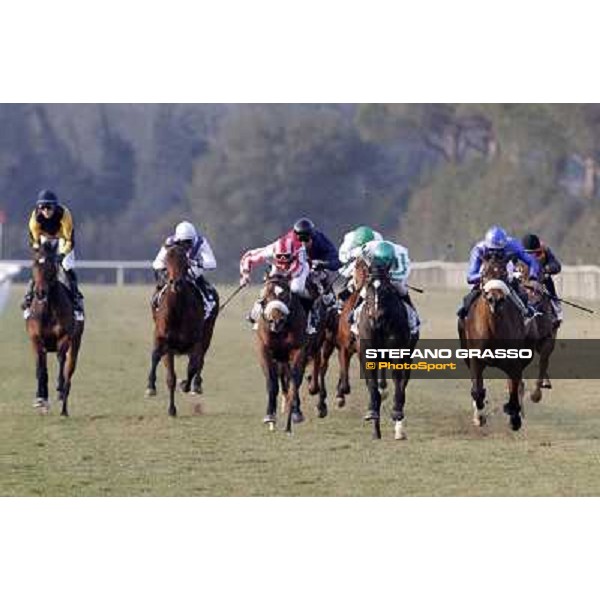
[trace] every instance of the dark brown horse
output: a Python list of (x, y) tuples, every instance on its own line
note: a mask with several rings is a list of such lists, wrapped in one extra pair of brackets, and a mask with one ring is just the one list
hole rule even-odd
[(32, 300), (30, 316), (26, 321), (26, 330), (31, 341), (36, 361), (37, 391), (34, 406), (44, 413), (48, 412), (49, 406), (47, 354), (56, 352), (58, 361), (58, 371), (57, 384), (58, 400), (62, 402), (61, 416), (68, 416), (68, 400), (71, 388), (71, 380), (75, 371), (84, 328), (84, 321), (76, 321), (73, 312), (73, 304), (66, 287), (59, 280), (59, 259), (55, 243), (46, 241), (35, 254), (32, 269), (34, 295)]
[(185, 355), (189, 356), (186, 379), (182, 383), (182, 391), (188, 392), (202, 393), (202, 380), (201, 375), (204, 364), (205, 356), (210, 344), (218, 309), (218, 301), (209, 319), (205, 319), (205, 311), (203, 299), (188, 275), (189, 263), (186, 249), (176, 243), (168, 249), (165, 259), (167, 274), (167, 282), (160, 294), (156, 310), (152, 311), (155, 326), (154, 331), (154, 342), (146, 396), (156, 396), (156, 369), (162, 358), (167, 372), (167, 384), (169, 391), (169, 416), (176, 416), (175, 393), (176, 388), (175, 355)]
[[(492, 256), (483, 261), (480, 295), (474, 300), (465, 319), (458, 322), (458, 331), (462, 349), (480, 350), (496, 350), (504, 342), (525, 347), (527, 334), (523, 318), (519, 309), (510, 297), (511, 293), (509, 286), (506, 260)], [(470, 371), (472, 386), (471, 393), (474, 411), (473, 421), (478, 427), (486, 424), (485, 403), (486, 390), (484, 386), (483, 373), (487, 366), (497, 367), (507, 375), (509, 398), (503, 409), (510, 419), (510, 425), (513, 430), (520, 430), (522, 423), (522, 403), (523, 389), (522, 372), (532, 359), (507, 359), (467, 358), (465, 361)]]
[(551, 389), (552, 385), (548, 373), (550, 358), (554, 351), (559, 323), (555, 322), (553, 309), (550, 298), (541, 285), (536, 281), (529, 279), (529, 270), (526, 264), (520, 261), (515, 266), (528, 296), (529, 302), (541, 314), (532, 320), (527, 330), (527, 335), (533, 342), (535, 351), (539, 354), (539, 366), (538, 375), (529, 396), (532, 402), (536, 403), (542, 400), (542, 389)]
[[(414, 350), (418, 340), (417, 336), (411, 337), (407, 311), (398, 291), (390, 280), (387, 270), (374, 268), (370, 270), (365, 287), (365, 298), (358, 320), (359, 333), (358, 350), (363, 342), (367, 341), (372, 348), (393, 348)], [(404, 407), (406, 399), (406, 390), (410, 377), (410, 370), (396, 369), (390, 374), (394, 384), (393, 406), (391, 416), (395, 426), (395, 439), (399, 440), (406, 439)], [(382, 397), (380, 392), (381, 380), (379, 370), (365, 370), (366, 385), (370, 396), (369, 409), (364, 419), (373, 422), (373, 439), (381, 439), (380, 414)]]
[(267, 412), (263, 421), (271, 430), (275, 430), (277, 403), (277, 396), (281, 385), (286, 416), (286, 432), (291, 433), (293, 421), (300, 422), (302, 418), (299, 393), (303, 378), (306, 359), (307, 336), (306, 331), (307, 315), (300, 301), (290, 290), (288, 277), (276, 274), (268, 276), (261, 294), (263, 310), (257, 322), (257, 346), (260, 364), (266, 379), (267, 395)]

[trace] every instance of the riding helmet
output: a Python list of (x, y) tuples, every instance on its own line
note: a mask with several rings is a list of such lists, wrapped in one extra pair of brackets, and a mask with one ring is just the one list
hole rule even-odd
[(49, 190), (45, 189), (39, 192), (38, 197), (36, 204), (37, 206), (46, 205), (51, 205), (55, 206), (58, 205), (58, 199), (55, 193)]
[(361, 246), (375, 239), (375, 235), (373, 230), (367, 226), (360, 226), (354, 230), (354, 241), (357, 246)]
[(309, 218), (303, 217), (294, 223), (293, 229), (297, 236), (300, 241), (308, 241), (312, 236), (314, 232), (315, 228), (314, 224)]
[(176, 227), (175, 232), (174, 239), (179, 242), (188, 241), (192, 241), (196, 239), (197, 233), (194, 225), (186, 221), (184, 221), (179, 223)]
[(541, 244), (540, 240), (538, 236), (534, 234), (528, 234), (523, 237), (522, 242), (524, 248), (526, 252), (538, 252), (541, 248)]
[(370, 257), (372, 265), (379, 268), (388, 268), (392, 263), (395, 258), (395, 250), (393, 245), (389, 242), (383, 241), (376, 245), (372, 251)]
[(488, 248), (493, 249), (501, 249), (505, 247), (508, 242), (508, 237), (505, 231), (500, 227), (494, 224), (486, 233), (485, 238), (485, 242)]

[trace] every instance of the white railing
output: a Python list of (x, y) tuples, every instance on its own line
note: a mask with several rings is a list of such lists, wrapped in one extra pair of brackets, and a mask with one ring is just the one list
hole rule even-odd
[[(428, 289), (444, 288), (448, 289), (469, 289), (466, 281), (467, 263), (454, 263), (438, 261), (428, 261), (430, 262), (413, 263), (410, 280), (411, 284)], [(562, 271), (559, 275), (554, 277), (558, 296), (581, 298), (591, 300), (600, 300), (600, 267), (593, 265), (584, 265), (580, 266), (563, 266)]]
[[(151, 261), (129, 261), (107, 260), (77, 260), (76, 267), (77, 270), (87, 269), (94, 270), (115, 270), (115, 281), (116, 285), (121, 286), (125, 284), (125, 272), (128, 270), (147, 270), (151, 269)], [(29, 268), (31, 264), (31, 260), (12, 260), (10, 261), (0, 261), (0, 268), (11, 265), (20, 269), (25, 268)]]
[[(456, 263), (440, 261), (413, 262), (410, 280), (411, 284), (428, 289), (468, 289), (466, 282), (467, 263)], [(555, 278), (557, 292), (560, 296), (581, 298), (591, 300), (600, 300), (600, 267), (592, 264), (582, 266), (564, 266), (561, 274)], [(119, 287), (126, 283), (125, 273), (129, 270), (151, 270), (151, 261), (83, 260), (77, 262), (77, 269), (104, 270), (115, 270), (115, 282)], [(28, 268), (31, 264), (29, 260), (13, 260), (9, 261), (0, 261), (0, 280), (12, 277), (23, 268)]]

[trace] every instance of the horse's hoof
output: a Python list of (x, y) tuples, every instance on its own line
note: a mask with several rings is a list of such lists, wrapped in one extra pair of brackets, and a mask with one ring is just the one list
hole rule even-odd
[(263, 419), (263, 424), (274, 424), (276, 423), (276, 419), (275, 415), (271, 414), (267, 414)]
[(542, 397), (542, 393), (540, 389), (534, 389), (530, 394), (530, 400), (534, 403), (538, 403), (541, 401)]
[(380, 415), (376, 411), (370, 410), (365, 414), (364, 419), (366, 421), (380, 420)]
[(176, 408), (172, 407), (174, 408), (169, 408), (168, 412), (169, 416), (174, 417), (178, 416), (177, 415), (177, 411)]
[(190, 393), (190, 389), (191, 389), (190, 385), (187, 380), (182, 380), (180, 383), (180, 388), (181, 392), (186, 393)]
[(157, 395), (157, 392), (155, 388), (148, 388), (145, 392), (145, 396), (146, 398), (153, 397)]
[(327, 417), (328, 413), (328, 409), (326, 404), (324, 402), (322, 405), (318, 405), (317, 408), (317, 414), (318, 418), (323, 418)]
[(394, 439), (397, 440), (405, 440), (407, 439), (407, 435), (404, 428), (404, 424), (403, 421), (395, 421), (395, 432)]
[(517, 431), (521, 429), (522, 424), (522, 420), (520, 415), (517, 414), (510, 417), (510, 425), (513, 431)]
[(543, 389), (552, 389), (552, 384), (550, 379), (549, 378), (545, 378), (542, 383), (541, 386)]
[(61, 410), (61, 416), (64, 417), (69, 417), (69, 415), (68, 411), (63, 410), (62, 412)]
[(336, 399), (338, 408), (342, 408), (346, 405), (346, 401), (344, 397), (338, 396)]
[(313, 386), (315, 387), (309, 386), (308, 389), (309, 394), (312, 396), (314, 396), (318, 394), (319, 392), (320, 391), (318, 386)]
[(292, 414), (292, 423), (297, 424), (301, 423), (305, 420), (304, 416), (301, 411), (294, 411)]
[(202, 395), (203, 393), (203, 389), (201, 384), (197, 384), (193, 386), (191, 393), (195, 395)]

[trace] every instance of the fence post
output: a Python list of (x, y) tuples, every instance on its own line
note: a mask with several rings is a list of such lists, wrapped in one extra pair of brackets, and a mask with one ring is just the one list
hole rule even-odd
[(125, 270), (123, 266), (118, 266), (116, 269), (116, 285), (121, 288), (124, 284), (124, 270)]

